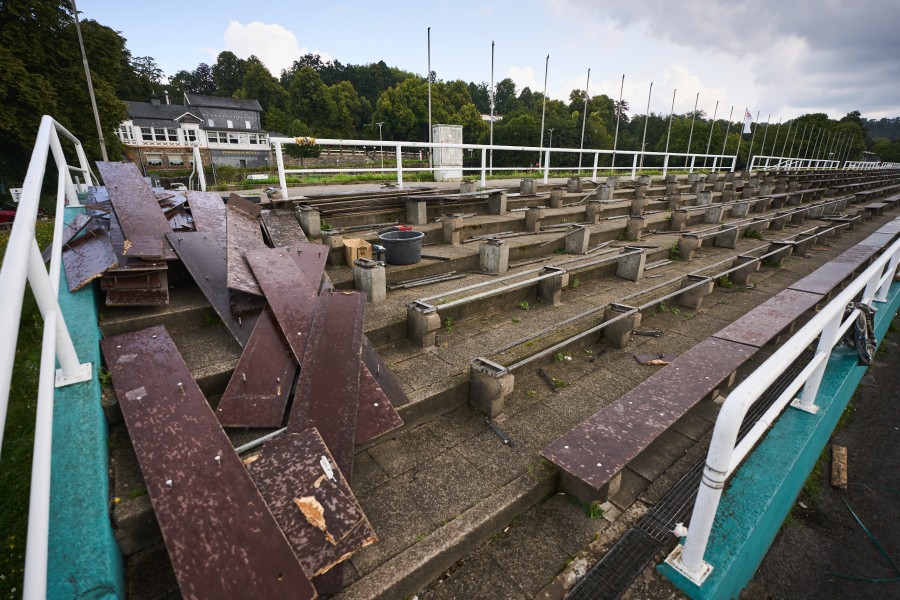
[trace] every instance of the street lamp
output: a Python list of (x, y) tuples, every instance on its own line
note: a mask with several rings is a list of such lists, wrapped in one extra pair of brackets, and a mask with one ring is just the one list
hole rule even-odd
[(381, 143), (380, 147), (381, 161), (381, 166), (382, 172), (384, 169), (384, 159), (383, 148), (382, 127), (385, 122), (377, 122), (376, 124), (379, 129), (379, 139)]

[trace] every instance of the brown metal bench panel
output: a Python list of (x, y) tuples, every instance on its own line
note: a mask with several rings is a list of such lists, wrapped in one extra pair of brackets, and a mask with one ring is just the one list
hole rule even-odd
[(226, 284), (227, 273), (225, 248), (213, 232), (184, 232), (180, 233), (170, 233), (167, 237), (187, 269), (208, 301), (229, 331), (243, 348), (250, 337), (257, 319), (257, 314), (244, 315), (240, 317), (235, 316), (231, 309), (231, 293)]
[(358, 415), (360, 358), (365, 302), (365, 294), (354, 292), (323, 291), (321, 295), (313, 326), (309, 332), (308, 350), (301, 365), (301, 374), (288, 423), (288, 431), (297, 432), (314, 427), (318, 429), (345, 476), (351, 478), (354, 442)]
[(184, 598), (246, 598), (249, 590), (260, 598), (315, 598), (315, 591), (260, 494), (213, 413), (164, 327), (158, 326), (101, 340), (101, 346), (159, 525)]
[[(82, 213), (77, 215), (69, 224), (65, 225), (62, 234), (62, 238), (61, 246), (68, 244), (71, 240), (85, 229), (92, 220), (92, 216)], [(53, 245), (51, 242), (42, 252), (42, 258), (45, 264), (51, 260)]]
[(261, 230), (257, 218), (234, 206), (226, 205), (226, 244), (227, 266), (227, 288), (259, 296), (263, 294), (250, 268), (245, 259), (245, 254), (254, 251), (266, 249)]
[(106, 187), (114, 210), (126, 239), (126, 248), (130, 247), (129, 240), (143, 238), (153, 238), (159, 241), (159, 246), (152, 245), (143, 253), (136, 246), (127, 252), (135, 257), (158, 258), (166, 260), (173, 260), (177, 257), (164, 238), (166, 233), (171, 232), (171, 228), (160, 207), (153, 190), (141, 175), (136, 165), (129, 163), (106, 162), (98, 161), (97, 165)]
[(62, 253), (63, 264), (70, 293), (80, 289), (93, 280), (103, 275), (109, 269), (118, 265), (118, 259), (112, 246), (109, 234), (103, 229), (96, 229), (89, 232), (80, 238), (71, 242), (64, 247)]
[(317, 290), (313, 289), (294, 260), (285, 249), (266, 249), (247, 252), (246, 258), (268, 302), (274, 316), (297, 362), (302, 363), (318, 301)]
[(209, 233), (224, 246), (226, 238), (226, 213), (225, 204), (218, 193), (212, 192), (189, 191), (186, 195), (196, 231)]
[(877, 231), (877, 233), (888, 234), (896, 236), (898, 234), (900, 234), (900, 219), (896, 219), (880, 227)]
[(781, 292), (755, 308), (740, 318), (713, 335), (714, 337), (757, 347), (762, 347), (774, 338), (789, 325), (806, 312), (815, 306), (823, 297), (822, 295), (788, 289)]
[(596, 489), (601, 488), (664, 431), (715, 388), (757, 351), (756, 347), (714, 338), (708, 338), (695, 346), (616, 401), (577, 426), (543, 449), (541, 455), (557, 466)]
[(409, 399), (393, 373), (372, 345), (368, 338), (363, 337), (363, 360), (370, 372), (375, 378), (378, 384), (390, 400), (391, 404), (395, 407), (403, 406), (409, 403)]
[(223, 427), (244, 427), (273, 428), (280, 427), (283, 421), (285, 410), (297, 370), (297, 364), (274, 319), (268, 310), (264, 310), (257, 321), (225, 391), (216, 410), (216, 415)]
[(109, 211), (109, 232), (113, 248), (116, 253), (118, 260), (118, 265), (114, 268), (108, 271), (109, 274), (118, 273), (131, 273), (141, 271), (155, 271), (168, 269), (167, 264), (163, 259), (142, 259), (138, 257), (126, 255), (124, 251), (125, 238), (120, 226), (119, 222), (114, 211)]
[(273, 246), (277, 247), (282, 246), (289, 246), (296, 241), (307, 242), (308, 240), (292, 211), (286, 210), (266, 210), (261, 213), (261, 219), (266, 233), (271, 241)]
[[(251, 455), (243, 460), (249, 472), (307, 574), (314, 578), (350, 557), (352, 553), (377, 541), (377, 537), (322, 438), (314, 428), (298, 433), (286, 433), (266, 443), (259, 454)], [(323, 530), (311, 522), (300, 509), (300, 505), (314, 509), (321, 506)], [(327, 477), (321, 463), (323, 458), (328, 461), (333, 471), (334, 482)]]
[(390, 401), (364, 362), (360, 364), (359, 397), (359, 404), (355, 440), (356, 445), (365, 443), (377, 437), (402, 425), (403, 421)]
[(870, 246), (856, 246), (846, 251), (831, 261), (820, 267), (814, 272), (790, 285), (789, 289), (824, 295), (829, 293), (842, 282), (856, 271), (881, 249), (880, 247)]

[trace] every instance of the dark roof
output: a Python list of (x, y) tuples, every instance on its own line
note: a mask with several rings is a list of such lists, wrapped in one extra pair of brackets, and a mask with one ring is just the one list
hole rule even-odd
[(203, 107), (248, 110), (262, 112), (261, 106), (257, 100), (253, 99), (240, 99), (223, 97), (209, 96), (185, 93), (185, 101), (187, 105)]
[(127, 115), (133, 119), (173, 120), (186, 112), (186, 107), (177, 105), (155, 104), (147, 102), (142, 102), (126, 101)]

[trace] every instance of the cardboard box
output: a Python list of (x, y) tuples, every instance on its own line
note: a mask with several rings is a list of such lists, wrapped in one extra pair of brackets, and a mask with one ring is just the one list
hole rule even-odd
[(363, 239), (354, 238), (344, 239), (344, 256), (345, 264), (352, 267), (354, 260), (363, 258), (368, 259), (372, 259), (373, 255), (372, 249), (372, 245)]

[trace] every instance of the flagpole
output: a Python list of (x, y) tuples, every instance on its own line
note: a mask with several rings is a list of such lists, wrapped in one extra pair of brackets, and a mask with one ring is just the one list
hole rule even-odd
[(665, 149), (665, 154), (668, 154), (672, 123), (674, 114), (674, 106), (677, 89), (673, 89), (672, 105), (670, 111), (670, 116), (668, 128), (666, 144)]
[[(430, 34), (430, 27), (427, 27), (427, 34), (428, 56), (428, 70), (427, 74), (428, 90), (428, 138), (429, 144), (433, 143), (432, 112), (431, 75), (431, 57)], [(433, 160), (433, 147), (429, 146), (429, 158), (430, 166), (433, 170), (434, 165)]]
[(789, 136), (790, 136), (791, 128), (793, 124), (793, 120), (792, 119), (789, 123), (789, 129), (784, 142), (782, 152), (782, 156), (783, 158), (787, 149), (787, 144)]
[(578, 174), (581, 175), (582, 161), (582, 153), (584, 145), (585, 130), (588, 106), (589, 93), (590, 67), (587, 72), (587, 78), (585, 92), (585, 98), (583, 112), (583, 119), (579, 157)]
[(711, 145), (711, 140), (713, 133), (717, 115), (717, 111), (719, 102), (717, 99), (714, 111), (714, 115), (712, 120), (709, 134), (707, 147), (705, 152), (704, 161), (704, 169), (707, 164), (707, 156), (709, 153)]
[[(794, 144), (796, 140), (797, 134), (797, 129), (795, 129), (794, 139), (793, 137), (789, 151), (789, 156), (792, 157), (793, 153)], [(801, 134), (801, 138), (806, 129), (807, 124), (808, 123), (804, 122), (803, 133)]]
[(545, 119), (545, 114), (547, 95), (546, 88), (547, 90), (547, 78), (549, 63), (549, 55), (548, 53), (545, 63), (545, 75), (544, 84), (543, 101), (542, 114), (540, 138), (540, 146), (541, 150), (539, 154), (539, 159), (538, 164), (539, 170), (542, 166), (543, 154), (543, 142)]
[(725, 138), (723, 142), (722, 152), (721, 153), (724, 158), (727, 144), (727, 137), (730, 130), (731, 121), (733, 116), (733, 104), (730, 110), (729, 117), (727, 125), (725, 134)]
[(493, 137), (494, 131), (495, 97), (494, 68), (494, 54), (495, 42), (492, 40), (491, 61), (491, 77), (490, 100), (490, 147), (489, 172), (492, 176), (493, 156)]
[(620, 87), (620, 94), (618, 103), (616, 106), (616, 123), (613, 152), (611, 162), (611, 170), (614, 176), (615, 172), (615, 162), (620, 118), (625, 75), (623, 74)]
[(771, 156), (775, 157), (774, 156), (777, 143), (778, 136), (780, 132), (781, 122), (782, 118), (780, 117), (779, 116), (779, 121), (776, 127), (775, 137), (773, 141), (773, 144), (771, 152)]
[(687, 148), (685, 160), (685, 167), (687, 167), (688, 159), (688, 155), (690, 155), (690, 151), (692, 140), (692, 138), (697, 111), (697, 107), (699, 98), (699, 91), (695, 98), (695, 104), (694, 109), (692, 115), (692, 119)]
[(653, 82), (651, 82), (649, 87), (647, 107), (646, 111), (645, 120), (645, 124), (643, 133), (642, 144), (640, 150), (641, 151), (640, 168), (641, 170), (643, 168), (644, 158), (644, 153), (646, 142), (647, 127), (649, 120), (649, 114), (650, 104), (652, 92)]
[[(751, 128), (751, 139), (750, 146), (748, 150), (748, 159), (747, 163), (748, 171), (752, 172), (750, 168), (752, 165), (752, 156), (753, 142), (754, 144), (756, 130)], [(758, 111), (756, 119), (757, 125), (757, 130), (759, 125), (759, 121), (760, 111)]]

